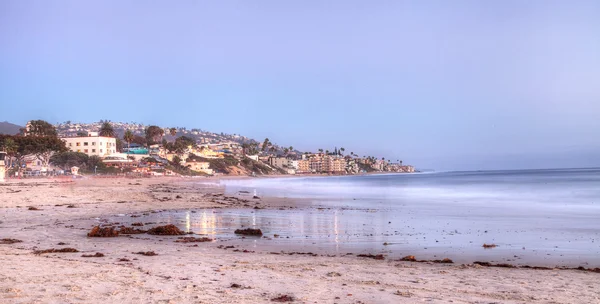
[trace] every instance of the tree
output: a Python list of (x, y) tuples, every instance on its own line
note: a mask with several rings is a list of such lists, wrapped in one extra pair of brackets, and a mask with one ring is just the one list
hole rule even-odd
[(87, 166), (88, 160), (89, 158), (87, 154), (78, 152), (67, 151), (69, 152), (62, 152), (54, 154), (50, 159), (50, 163), (63, 169), (64, 170), (68, 170), (74, 166), (85, 169)]
[(173, 127), (169, 129), (169, 131), (170, 135), (174, 137), (174, 135), (175, 137), (177, 133), (177, 129)]
[(0, 139), (0, 150), (4, 150), (5, 151), (7, 156), (8, 156), (6, 159), (6, 163), (7, 167), (11, 168), (12, 166), (12, 159), (16, 154), (18, 149), (18, 145), (16, 141), (11, 137), (8, 137), (4, 139), (5, 140)]
[(87, 137), (88, 135), (88, 133), (83, 131), (80, 131), (75, 134), (79, 137)]
[(103, 123), (99, 131), (99, 136), (110, 137), (115, 137), (116, 134), (114, 129), (110, 123), (106, 121), (106, 122)]
[(262, 150), (263, 152), (267, 150), (271, 144), (268, 138), (265, 138), (265, 139), (262, 146)]
[(340, 155), (343, 155), (343, 153), (345, 150), (345, 148), (341, 147), (340, 150)]
[(94, 155), (89, 157), (86, 163), (86, 166), (89, 171), (100, 169), (100, 171), (104, 170), (106, 166), (102, 161), (100, 157)]
[(248, 143), (244, 143), (246, 142), (242, 143), (241, 148), (242, 146), (242, 152), (245, 156), (247, 151), (250, 147), (250, 144)]
[(115, 145), (116, 143), (116, 149), (118, 152), (122, 152), (123, 148), (123, 141), (119, 138), (117, 136), (116, 140)]
[(286, 154), (287, 155), (289, 151), (289, 149), (288, 148), (284, 148), (283, 150), (284, 154)]
[(181, 136), (176, 139), (173, 145), (174, 151), (178, 154), (184, 154), (190, 146), (195, 146), (195, 142), (194, 140), (190, 138), (185, 136)]
[(322, 150), (321, 148), (317, 150), (321, 153), (323, 153), (323, 149)]
[(146, 139), (143, 137), (138, 135), (134, 135), (132, 142), (133, 143), (135, 143), (139, 145), (145, 146), (147, 143)]
[(43, 120), (32, 120), (27, 123), (27, 125), (25, 131), (25, 135), (32, 136), (52, 136), (57, 137), (57, 132), (55, 127), (51, 124)]
[(152, 125), (145, 129), (146, 141), (149, 146), (150, 145), (161, 142), (160, 141), (160, 140), (164, 134), (164, 130), (161, 128), (157, 126)]
[(43, 167), (49, 166), (50, 158), (54, 152), (64, 152), (68, 150), (64, 141), (55, 136), (36, 136), (38, 137), (33, 137), (28, 147), (29, 152), (35, 155), (37, 159), (42, 162)]
[(131, 142), (134, 140), (134, 136), (131, 130), (126, 130), (123, 137), (124, 141), (126, 141), (128, 144), (128, 150), (129, 150)]

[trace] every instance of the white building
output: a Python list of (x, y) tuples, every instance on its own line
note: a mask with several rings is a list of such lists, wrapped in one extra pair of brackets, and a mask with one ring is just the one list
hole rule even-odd
[(99, 136), (97, 132), (89, 132), (87, 137), (68, 137), (60, 138), (65, 142), (68, 149), (74, 152), (79, 152), (87, 154), (89, 156), (96, 156), (103, 157), (112, 154), (116, 153), (116, 139), (112, 137), (107, 137)]

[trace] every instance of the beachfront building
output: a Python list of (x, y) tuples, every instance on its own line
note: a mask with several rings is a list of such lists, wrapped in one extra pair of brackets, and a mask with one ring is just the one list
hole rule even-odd
[(96, 156), (103, 157), (112, 154), (116, 153), (116, 139), (112, 137), (99, 136), (97, 132), (89, 132), (87, 136), (65, 137), (60, 138), (65, 142), (67, 148), (71, 151), (84, 153), (90, 156)]
[(110, 167), (121, 168), (125, 168), (136, 167), (139, 163), (133, 159), (127, 157), (126, 154), (122, 154), (124, 155), (115, 155), (104, 157), (102, 161), (106, 166)]
[(311, 172), (310, 165), (310, 161), (307, 159), (301, 159), (297, 161), (297, 172), (300, 173), (309, 173)]
[(307, 155), (303, 155), (303, 159), (298, 160), (293, 162), (291, 165), (298, 169), (296, 171), (306, 173), (306, 172), (321, 173), (328, 173), (337, 174), (346, 173), (347, 163), (346, 159), (337, 155), (326, 155), (321, 153), (319, 154)]
[(202, 172), (207, 174), (211, 175), (215, 172), (213, 170), (209, 168), (210, 164), (209, 162), (199, 162), (194, 161), (190, 162), (187, 162), (185, 165), (189, 168), (194, 171)]

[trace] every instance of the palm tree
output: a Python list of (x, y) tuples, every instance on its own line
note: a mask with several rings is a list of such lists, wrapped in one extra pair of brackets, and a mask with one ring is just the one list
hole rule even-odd
[(291, 146), (288, 148), (290, 152), (293, 152), (294, 149), (293, 146)]
[(112, 126), (109, 122), (104, 122), (101, 127), (99, 133), (100, 136), (109, 137), (115, 137), (115, 133), (116, 134)]
[(343, 153), (341, 153), (345, 151), (345, 148), (341, 147), (339, 151), (340, 151), (340, 155), (343, 155)]
[(323, 153), (323, 149), (319, 149), (317, 150), (321, 153)]
[(123, 138), (128, 144), (128, 152), (129, 154), (130, 144), (134, 138), (134, 134), (130, 131), (132, 130), (126, 130), (124, 134)]
[(325, 153), (327, 155), (329, 155), (329, 150), (326, 150)]
[(177, 129), (173, 127), (169, 129), (169, 132), (171, 136), (175, 137), (177, 133)]
[(266, 151), (269, 146), (270, 144), (271, 146), (271, 143), (268, 138), (265, 138), (265, 139), (262, 146), (262, 150), (263, 152)]

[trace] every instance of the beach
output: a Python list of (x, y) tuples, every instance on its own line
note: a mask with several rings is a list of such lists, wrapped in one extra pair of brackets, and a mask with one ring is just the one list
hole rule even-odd
[[(421, 262), (401, 261), (402, 257), (411, 253), (396, 246), (381, 254), (381, 248), (359, 247), (353, 250), (346, 246), (337, 252), (315, 240), (304, 242), (283, 225), (266, 224), (263, 237), (235, 235), (234, 229), (256, 227), (256, 218), (235, 216), (241, 214), (265, 214), (262, 218), (271, 220), (278, 212), (291, 212), (295, 217), (299, 212), (328, 213), (327, 206), (290, 196), (285, 197), (241, 192), (229, 193), (219, 179), (148, 178), (142, 179), (109, 178), (88, 178), (73, 180), (12, 180), (0, 185), (0, 239), (14, 239), (22, 242), (0, 244), (0, 259), (3, 265), (0, 274), (0, 297), (7, 303), (266, 303), (291, 300), (295, 303), (554, 303), (600, 303), (600, 273), (594, 272), (592, 264), (580, 269), (563, 269), (582, 265), (544, 263), (541, 269), (491, 267), (475, 263), (474, 257), (443, 256), (421, 252), (412, 253)], [(117, 227), (122, 226), (147, 229), (166, 224), (174, 224), (190, 235), (170, 236), (139, 234), (100, 238), (86, 236), (94, 226)], [(182, 237), (206, 237), (214, 240), (209, 242), (177, 242)], [(77, 252), (34, 253), (36, 250), (74, 248)], [(141, 255), (136, 252), (155, 252), (153, 256)], [(448, 257), (455, 263), (440, 263)], [(492, 258), (497, 265), (506, 261)]]

